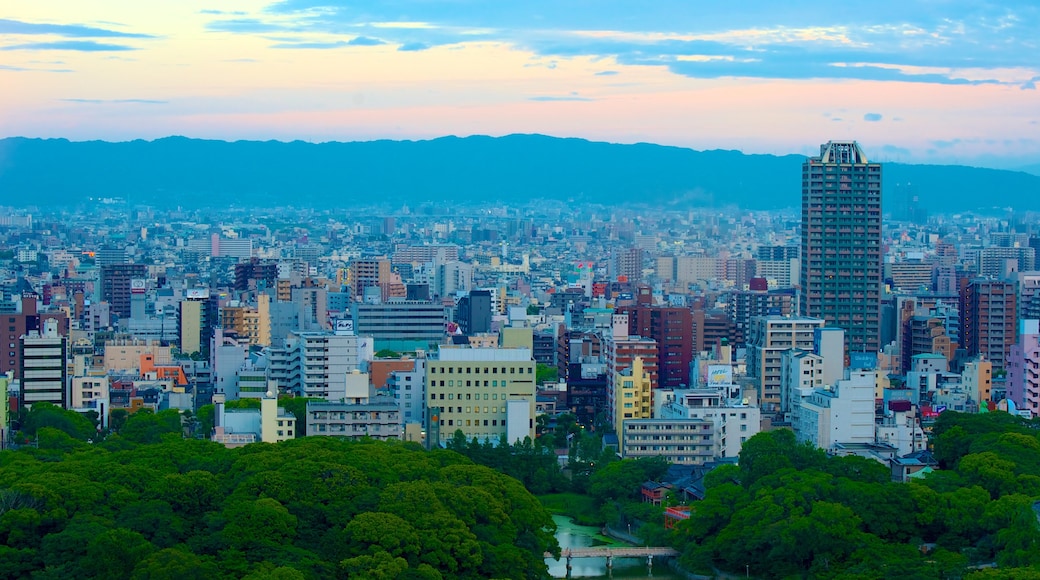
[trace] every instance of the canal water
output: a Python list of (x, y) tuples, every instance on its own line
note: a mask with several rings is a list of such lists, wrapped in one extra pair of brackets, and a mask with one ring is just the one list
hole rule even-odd
[[(612, 572), (608, 573), (605, 558), (573, 558), (572, 564), (571, 578), (600, 579), (614, 578), (633, 579), (678, 580), (679, 576), (675, 575), (663, 561), (655, 561), (652, 571), (648, 571), (645, 558), (614, 558)], [(557, 526), (556, 538), (563, 552), (568, 548), (576, 548), (598, 546), (626, 546), (627, 544), (602, 535), (598, 528), (578, 525), (566, 516), (554, 515), (553, 518)], [(555, 578), (566, 578), (566, 560), (562, 555), (560, 560), (546, 559), (550, 575)]]

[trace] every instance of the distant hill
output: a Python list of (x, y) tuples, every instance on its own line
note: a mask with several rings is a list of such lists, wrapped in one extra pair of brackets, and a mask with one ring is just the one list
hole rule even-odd
[[(649, 144), (625, 145), (537, 135), (513, 135), (502, 137), (446, 137), (425, 141), (381, 141), (336, 143), (217, 141), (171, 137), (157, 140), (113, 143), (11, 138), (0, 140), (0, 205), (76, 206), (96, 197), (130, 197), (132, 203), (159, 206), (277, 206), (349, 207), (378, 200), (409, 204), (450, 199), (457, 203), (535, 198), (612, 203), (637, 202), (683, 207), (735, 205), (749, 209), (796, 207), (800, 202), (801, 156), (746, 155), (735, 151), (701, 151)], [(1040, 210), (1040, 176), (1019, 172), (956, 166), (890, 164), (885, 164), (886, 203), (910, 190), (929, 211), (959, 211), (998, 206)], [(895, 185), (912, 183), (908, 191)]]

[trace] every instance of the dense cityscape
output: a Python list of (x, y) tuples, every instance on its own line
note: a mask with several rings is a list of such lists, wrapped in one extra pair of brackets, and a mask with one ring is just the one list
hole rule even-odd
[[(1008, 433), (1034, 423), (1040, 401), (1040, 272), (1036, 263), (1040, 234), (1030, 213), (944, 215), (905, 192), (882, 192), (881, 170), (855, 141), (831, 141), (802, 164), (801, 211), (675, 210), (639, 206), (578, 206), (544, 200), (525, 204), (373, 206), (346, 212), (294, 208), (160, 209), (109, 197), (76, 209), (8, 208), (0, 218), (0, 315), (6, 318), (0, 387), (9, 403), (0, 414), (3, 448), (33, 454), (123, 440), (160, 443), (152, 429), (233, 448), (312, 437), (412, 443), (428, 451), (448, 448), (513, 476), (549, 504), (554, 493), (579, 493), (617, 507), (584, 515), (626, 540), (671, 547), (690, 570), (739, 568), (739, 557), (697, 552), (711, 543), (698, 514), (727, 476), (749, 487), (766, 454), (775, 461), (802, 448), (809, 458), (792, 456), (787, 467), (852, 470), (885, 485), (930, 481), (929, 494), (982, 488), (996, 500), (1035, 495), (1037, 474), (1005, 459), (982, 459), (974, 475), (956, 470), (982, 451), (937, 440), (956, 430), (969, 437), (973, 415), (999, 413)], [(1022, 565), (1036, 560), (1002, 552), (1006, 537), (980, 548), (966, 530), (902, 532), (884, 540), (916, 543), (947, 554), (946, 571), (999, 562)], [(849, 562), (860, 546), (850, 540), (843, 555), (811, 555), (788, 568), (772, 556), (747, 557), (746, 573), (767, 576), (817, 569), (822, 561)], [(626, 468), (639, 475), (615, 496), (601, 490)], [(991, 490), (993, 470), (1003, 470), (1010, 483)], [(505, 469), (494, 447), (520, 461)], [(541, 575), (539, 550), (525, 574)], [(352, 562), (361, 577), (375, 563)]]

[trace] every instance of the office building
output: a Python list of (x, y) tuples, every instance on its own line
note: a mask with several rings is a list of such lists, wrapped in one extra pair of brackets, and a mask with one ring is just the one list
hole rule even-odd
[(372, 337), (375, 342), (375, 350), (389, 349), (401, 352), (429, 349), (443, 340), (448, 319), (445, 307), (438, 303), (419, 301), (394, 300), (381, 304), (354, 303), (352, 306), (354, 327), (358, 334)]
[(844, 328), (847, 351), (875, 353), (880, 349), (880, 323), (882, 272), (881, 243), (881, 164), (869, 162), (857, 142), (830, 142), (823, 145), (819, 156), (808, 158), (803, 164), (802, 176), (801, 285), (800, 313), (804, 316), (824, 319), (827, 326)]
[(471, 348), (467, 347), (453, 348), (441, 347), (438, 358), (427, 361), (426, 388), (430, 422), (436, 421), (437, 425), (427, 425), (431, 445), (442, 445), (452, 438), (456, 431), (461, 431), (466, 438), (497, 443), (504, 437), (511, 444), (526, 437), (534, 438), (535, 398), (535, 364), (531, 350), (526, 348), (504, 349)]

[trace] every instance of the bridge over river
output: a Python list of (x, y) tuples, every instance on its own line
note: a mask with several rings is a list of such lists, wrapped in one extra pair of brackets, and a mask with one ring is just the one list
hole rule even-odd
[[(562, 558), (583, 558), (598, 557), (602, 558), (617, 557), (675, 557), (679, 555), (677, 551), (669, 547), (603, 546), (589, 547), (563, 549), (561, 553)], [(551, 553), (545, 552), (545, 558), (554, 558)]]
[[(613, 558), (645, 558), (648, 569), (652, 569), (654, 557), (678, 557), (678, 552), (672, 548), (664, 547), (611, 546), (600, 546), (596, 547), (567, 548), (561, 552), (561, 557), (565, 559), (568, 578), (572, 567), (572, 559), (577, 558), (605, 558), (607, 570), (613, 569)], [(555, 557), (548, 552), (544, 554), (547, 559)]]

